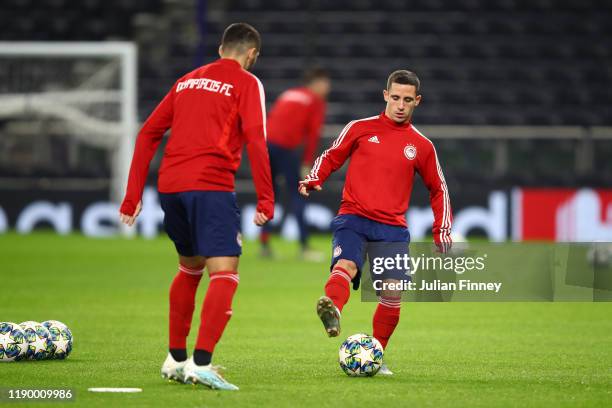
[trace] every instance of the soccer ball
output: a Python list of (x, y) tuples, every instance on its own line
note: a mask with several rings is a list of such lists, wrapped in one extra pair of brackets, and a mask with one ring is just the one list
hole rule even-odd
[(73, 344), (73, 337), (71, 332), (65, 324), (59, 321), (53, 320), (49, 320), (41, 323), (41, 324), (49, 330), (49, 338), (52, 344), (52, 353), (50, 358), (55, 359), (65, 359), (71, 353)]
[(383, 348), (379, 341), (370, 335), (361, 333), (350, 336), (341, 345), (339, 351), (339, 362), (340, 366), (345, 373), (350, 376), (374, 376), (379, 370), (383, 361)]
[(26, 353), (28, 343), (25, 339), (24, 333), (20, 326), (15, 323), (9, 322), (0, 322), (0, 362), (18, 361), (24, 358)]
[(26, 359), (41, 360), (49, 358), (53, 353), (53, 344), (49, 338), (50, 336), (48, 329), (38, 322), (32, 321), (21, 322), (20, 326), (24, 333), (27, 344)]

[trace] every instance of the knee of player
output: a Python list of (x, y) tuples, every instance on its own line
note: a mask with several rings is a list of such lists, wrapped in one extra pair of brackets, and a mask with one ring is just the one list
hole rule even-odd
[(382, 284), (382, 289), (380, 295), (384, 298), (389, 298), (393, 299), (397, 298), (401, 298), (403, 290), (404, 290), (405, 282), (395, 279), (383, 279)]
[(340, 267), (346, 270), (349, 274), (351, 278), (353, 278), (357, 275), (358, 271), (357, 265), (353, 261), (344, 259), (340, 259), (336, 262), (336, 266)]
[(199, 256), (187, 256), (179, 255), (179, 264), (184, 267), (194, 270), (200, 270), (200, 271), (204, 269), (206, 264), (206, 258)]
[(402, 292), (403, 291), (393, 290), (384, 290), (379, 294), (384, 298), (391, 298), (393, 299), (397, 298), (401, 298)]
[(221, 256), (217, 257), (212, 257), (206, 258), (206, 267), (210, 275), (219, 272), (233, 272), (237, 273), (239, 260), (238, 256)]

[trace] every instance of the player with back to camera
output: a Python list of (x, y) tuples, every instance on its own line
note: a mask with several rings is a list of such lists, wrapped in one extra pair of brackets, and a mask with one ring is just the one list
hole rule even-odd
[[(349, 122), (334, 142), (315, 162), (310, 174), (299, 184), (299, 192), (306, 197), (313, 190), (320, 191), (325, 180), (350, 157), (340, 209), (332, 224), (333, 231), (331, 273), (325, 287), (325, 294), (317, 302), (317, 313), (330, 337), (340, 334), (340, 314), (350, 295), (349, 283), (357, 290), (368, 244), (385, 252), (385, 246), (396, 248), (394, 254), (407, 255), (410, 238), (405, 216), (409, 203), (415, 173), (419, 173), (430, 193), (430, 202), (434, 215), (433, 236), (439, 252), (446, 252), (452, 244), (450, 236), (452, 217), (449, 194), (433, 143), (412, 125), (412, 113), (421, 100), (419, 79), (412, 71), (398, 70), (389, 75), (383, 95), (386, 105), (385, 111), (379, 115)], [(402, 291), (386, 289), (379, 290), (379, 302), (373, 316), (373, 335), (385, 348), (399, 321)], [(386, 284), (407, 281), (406, 271), (399, 268), (385, 270), (380, 276), (372, 277)], [(384, 364), (378, 373), (389, 375), (393, 373)]]
[[(308, 247), (308, 232), (304, 218), (305, 200), (294, 187), (310, 168), (316, 156), (316, 150), (320, 139), (322, 126), (325, 118), (326, 100), (331, 88), (329, 73), (321, 67), (315, 67), (305, 71), (304, 76), (303, 86), (291, 88), (281, 93), (272, 108), (267, 121), (268, 143), (273, 181), (275, 188), (275, 194), (278, 199), (280, 189), (279, 176), (283, 176), (284, 182), (288, 196), (288, 213), (294, 214), (298, 225), (301, 250), (300, 257), (305, 260), (320, 261), (324, 255)], [(272, 257), (272, 251), (269, 241), (270, 234), (269, 223), (262, 228), (260, 239), (262, 257)], [(303, 150), (300, 155), (301, 146)]]
[[(213, 389), (234, 390), (239, 388), (222, 378), (218, 367), (211, 364), (212, 354), (232, 314), (231, 303), (239, 281), (238, 265), (241, 252), (240, 215), (235, 196), (235, 173), (241, 160), (242, 147), (246, 144), (258, 199), (254, 223), (260, 227), (273, 218), (274, 198), (265, 136), (266, 122), (264, 89), (261, 82), (247, 70), (256, 62), (261, 46), (260, 35), (251, 25), (236, 22), (225, 29), (219, 49), (220, 59), (186, 74), (178, 80), (144, 124), (138, 136), (130, 171), (126, 195), (120, 209), (120, 220), (131, 227), (140, 211), (142, 195), (150, 162), (165, 132), (172, 128), (159, 171), (158, 187), (164, 216), (164, 226), (178, 253), (179, 269), (170, 287), (169, 306), (169, 353), (161, 369), (162, 376), (185, 382), (200, 383)], [(210, 280), (201, 312), (200, 324), (193, 356), (187, 360), (186, 340), (190, 330), (197, 288), (206, 267)]]

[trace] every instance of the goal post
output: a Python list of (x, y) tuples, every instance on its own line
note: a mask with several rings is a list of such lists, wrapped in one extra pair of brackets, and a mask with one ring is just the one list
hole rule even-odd
[(128, 176), (137, 128), (137, 46), (130, 42), (0, 42), (0, 121), (8, 122), (17, 118), (23, 122), (44, 121), (44, 129), (53, 128), (55, 133), (64, 135), (77, 143), (107, 150), (110, 155), (109, 196), (113, 202), (120, 203)]

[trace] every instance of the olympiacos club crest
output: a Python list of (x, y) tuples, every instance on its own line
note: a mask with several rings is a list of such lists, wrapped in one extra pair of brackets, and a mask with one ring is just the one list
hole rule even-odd
[(406, 158), (410, 160), (414, 160), (415, 159), (417, 154), (417, 150), (415, 146), (410, 144), (404, 148), (404, 154)]
[(340, 246), (336, 246), (333, 251), (333, 257), (336, 258), (341, 255), (342, 251), (341, 247)]

